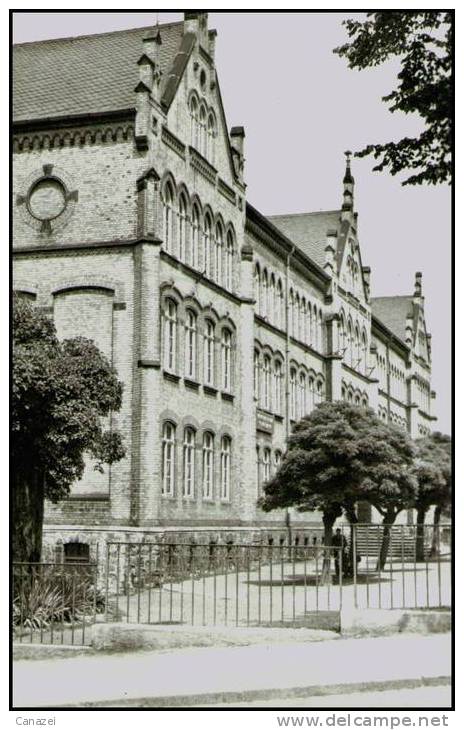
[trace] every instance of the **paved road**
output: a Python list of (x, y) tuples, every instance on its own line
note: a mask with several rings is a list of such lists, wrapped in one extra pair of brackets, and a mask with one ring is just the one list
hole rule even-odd
[[(378, 638), (333, 640), (324, 642), (220, 648), (181, 649), (165, 653), (152, 651), (119, 655), (111, 654), (39, 661), (18, 661), (14, 663), (13, 687), (15, 707), (76, 705), (86, 703), (103, 704), (120, 700), (136, 701), (140, 698), (157, 698), (167, 706), (204, 702), (225, 700), (240, 701), (244, 692), (249, 700), (272, 697), (275, 691), (298, 689), (336, 687), (339, 695), (341, 685), (369, 689), (369, 683), (377, 683), (376, 690), (385, 682), (397, 681), (403, 687), (406, 681), (429, 682), (451, 676), (451, 639), (449, 633), (430, 636), (404, 635)], [(254, 696), (249, 693), (262, 693)]]

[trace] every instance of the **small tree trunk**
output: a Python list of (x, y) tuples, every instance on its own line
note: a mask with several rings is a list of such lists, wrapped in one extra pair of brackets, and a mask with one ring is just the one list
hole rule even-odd
[(436, 558), (438, 554), (439, 537), (440, 523), (442, 508), (440, 505), (436, 505), (434, 512), (433, 525), (433, 530), (432, 543), (430, 553), (430, 558)]
[(357, 557), (354, 553), (355, 549), (355, 532), (359, 521), (356, 509), (353, 505), (348, 505), (345, 510), (350, 523), (350, 541), (347, 552), (347, 564), (345, 568), (345, 572), (347, 576), (352, 577), (354, 576), (354, 569), (357, 562)]
[(376, 567), (376, 571), (379, 572), (384, 569), (388, 554), (390, 543), (391, 527), (397, 516), (395, 510), (387, 510), (382, 523), (383, 525), (382, 541), (379, 554), (379, 558)]
[(331, 551), (333, 527), (336, 519), (339, 515), (339, 512), (331, 511), (324, 511), (323, 515), (324, 535), (324, 542), (322, 572), (320, 578), (320, 584), (325, 585), (331, 583)]
[(424, 562), (424, 527), (425, 517), (427, 509), (423, 507), (417, 508), (416, 533), (416, 562)]
[(13, 561), (18, 562), (39, 562), (41, 558), (44, 508), (44, 492), (43, 477), (35, 470), (25, 471), (19, 470), (14, 474), (13, 493), (13, 534), (12, 545)]

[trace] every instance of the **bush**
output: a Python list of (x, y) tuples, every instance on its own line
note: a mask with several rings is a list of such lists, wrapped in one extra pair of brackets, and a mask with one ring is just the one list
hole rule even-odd
[(94, 577), (92, 569), (66, 572), (61, 566), (53, 566), (52, 569), (38, 566), (31, 570), (32, 565), (27, 571), (23, 571), (21, 575), (16, 574), (14, 578), (13, 622), (15, 626), (21, 626), (35, 629), (46, 628), (55, 623), (61, 623), (81, 622), (85, 617), (93, 616), (94, 612), (100, 613), (104, 610), (105, 604), (103, 594), (94, 586)]

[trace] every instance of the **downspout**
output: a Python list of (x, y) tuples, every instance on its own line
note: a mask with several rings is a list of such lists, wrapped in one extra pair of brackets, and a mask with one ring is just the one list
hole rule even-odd
[(388, 421), (390, 424), (391, 418), (391, 392), (390, 369), (390, 346), (391, 338), (389, 337), (386, 344), (386, 352), (387, 374), (387, 407)]
[[(285, 416), (286, 424), (286, 438), (287, 442), (290, 435), (290, 347), (290, 331), (289, 326), (290, 318), (289, 314), (290, 310), (289, 294), (290, 284), (290, 262), (295, 250), (294, 244), (287, 256), (286, 267), (286, 301), (285, 324), (286, 339), (285, 354), (285, 360), (286, 364), (285, 371), (285, 404), (286, 412)], [(286, 509), (285, 522), (287, 530), (289, 548), (292, 544), (291, 520), (288, 506)]]

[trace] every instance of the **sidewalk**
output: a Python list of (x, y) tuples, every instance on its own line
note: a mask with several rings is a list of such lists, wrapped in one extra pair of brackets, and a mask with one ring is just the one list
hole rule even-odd
[(235, 702), (276, 697), (289, 692), (297, 696), (330, 694), (332, 688), (337, 692), (343, 687), (350, 691), (390, 687), (446, 684), (451, 672), (451, 639), (449, 634), (439, 634), (427, 637), (412, 635), (362, 639), (344, 639), (313, 643), (179, 650), (168, 653), (154, 652), (123, 654), (103, 654), (51, 660), (15, 661), (13, 672), (14, 707), (52, 707), (88, 704), (94, 705), (127, 702), (136, 707), (136, 700), (149, 700), (150, 706), (181, 706), (213, 704), (230, 700)]

